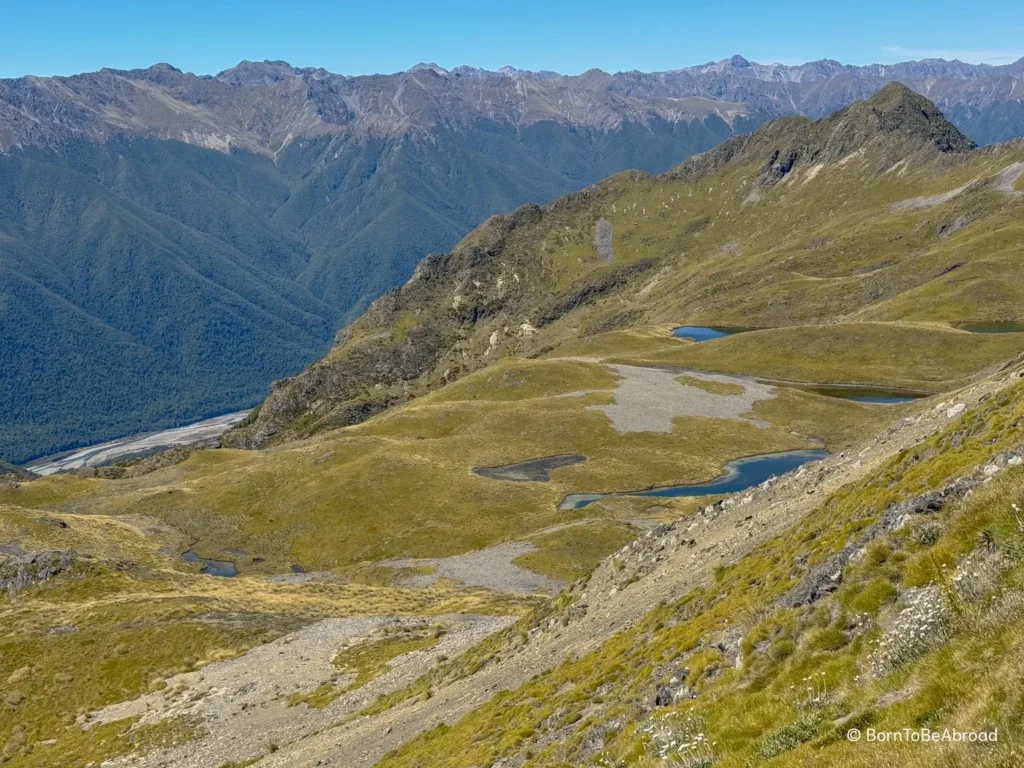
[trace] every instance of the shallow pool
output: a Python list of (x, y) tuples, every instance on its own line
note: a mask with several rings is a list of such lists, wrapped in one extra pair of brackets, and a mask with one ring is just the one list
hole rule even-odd
[(958, 329), (974, 333), (994, 334), (1007, 333), (1024, 333), (1024, 322), (1007, 321), (1008, 322), (963, 323), (955, 325)]
[(872, 404), (893, 404), (909, 402), (928, 396), (926, 393), (907, 390), (872, 387), (850, 386), (802, 386), (800, 389), (825, 396)]

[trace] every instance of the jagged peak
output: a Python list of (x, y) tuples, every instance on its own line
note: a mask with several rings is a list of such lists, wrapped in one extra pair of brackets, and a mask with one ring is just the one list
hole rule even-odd
[(751, 134), (734, 137), (706, 153), (692, 157), (667, 172), (668, 177), (698, 179), (728, 164), (762, 158), (765, 164), (759, 184), (767, 188), (779, 182), (801, 163), (826, 164), (841, 161), (877, 141), (880, 152), (905, 158), (920, 151), (947, 153), (969, 152), (977, 146), (949, 122), (934, 103), (901, 83), (893, 82), (884, 87), (870, 98), (853, 104), (818, 121), (799, 116), (786, 116), (768, 123)]

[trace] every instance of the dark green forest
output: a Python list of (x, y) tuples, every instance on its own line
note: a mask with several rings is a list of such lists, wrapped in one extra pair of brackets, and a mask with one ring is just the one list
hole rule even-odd
[(609, 133), (542, 121), (524, 130), (483, 122), (471, 130), (390, 139), (327, 137), (294, 141), (277, 159), (242, 151), (223, 153), (172, 141), (117, 139), (102, 143), (70, 142), (55, 150), (14, 150), (0, 157), (0, 458), (17, 463), (136, 432), (165, 428), (253, 405), (265, 396), (272, 381), (295, 372), (325, 353), (337, 329), (361, 313), (373, 299), (407, 279), (423, 255), (448, 249), (486, 217), (531, 202), (544, 202), (630, 167), (656, 173), (753, 125), (729, 125), (715, 117), (689, 123), (627, 124)]

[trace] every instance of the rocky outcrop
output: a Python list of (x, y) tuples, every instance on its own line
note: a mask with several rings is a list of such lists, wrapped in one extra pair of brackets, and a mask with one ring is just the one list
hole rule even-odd
[(0, 478), (11, 478), (30, 479), (36, 477), (33, 473), (15, 465), (0, 460)]
[(915, 516), (936, 514), (951, 504), (965, 499), (977, 488), (989, 479), (1010, 466), (1017, 466), (1024, 462), (1024, 445), (1016, 449), (1001, 453), (995, 460), (979, 467), (971, 474), (957, 479), (939, 490), (926, 492), (910, 499), (893, 504), (886, 508), (880, 519), (866, 530), (858, 539), (807, 572), (798, 584), (781, 598), (780, 603), (790, 608), (809, 605), (835, 591), (842, 583), (844, 567), (865, 553), (868, 544), (875, 539), (903, 528)]
[(83, 557), (72, 551), (45, 551), (35, 553), (12, 556), (0, 562), (0, 591), (11, 595), (16, 592), (42, 583), (60, 575), (71, 573), (77, 569)]

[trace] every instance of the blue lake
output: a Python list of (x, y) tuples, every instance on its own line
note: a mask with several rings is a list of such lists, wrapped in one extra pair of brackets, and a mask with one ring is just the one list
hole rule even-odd
[(680, 326), (672, 330), (672, 335), (678, 338), (683, 338), (692, 340), (696, 342), (702, 342), (731, 335), (742, 332), (743, 329), (718, 327), (690, 326)]
[(762, 483), (773, 475), (781, 475), (807, 463), (820, 460), (830, 456), (825, 450), (802, 450), (742, 458), (726, 464), (724, 474), (714, 480), (698, 484), (670, 486), (645, 490), (604, 494), (573, 494), (565, 497), (559, 505), (559, 510), (566, 511), (583, 508), (601, 499), (619, 496), (664, 497), (686, 497), (733, 493), (746, 490)]

